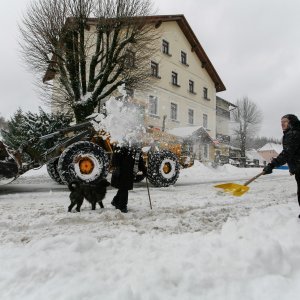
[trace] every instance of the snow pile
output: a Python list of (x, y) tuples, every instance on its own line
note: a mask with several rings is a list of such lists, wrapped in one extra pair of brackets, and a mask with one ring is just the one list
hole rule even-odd
[[(243, 180), (245, 181), (256, 175), (261, 172), (262, 172), (262, 168), (239, 168), (234, 166), (230, 164), (226, 164), (222, 166), (219, 166), (215, 168), (207, 165), (205, 165), (197, 160), (196, 159), (193, 167), (186, 169), (182, 169), (180, 172), (179, 179), (177, 184), (186, 184), (206, 182), (210, 182), (217, 181), (219, 182), (227, 180), (239, 180), (239, 181)], [(272, 174), (276, 176), (279, 175), (287, 174), (287, 171), (283, 170), (274, 170)]]
[[(297, 299), (299, 293), (300, 267), (300, 242), (298, 238), (300, 233), (299, 222), (291, 212), (293, 207), (289, 205), (283, 205), (275, 208), (271, 207), (239, 220), (228, 219), (220, 232), (215, 231), (208, 234), (199, 232), (170, 235), (166, 233), (136, 232), (128, 232), (122, 227), (114, 238), (92, 236), (81, 228), (80, 216), (67, 226), (78, 226), (78, 232), (71, 235), (67, 233), (58, 235), (50, 232), (42, 238), (31, 242), (24, 238), (23, 245), (8, 244), (1, 247), (0, 291), (3, 299), (115, 299), (133, 300), (138, 299), (205, 299), (209, 300), (224, 299), (236, 300), (245, 299)], [(125, 216), (124, 221), (129, 223), (133, 216)], [(108, 229), (99, 227), (99, 232)], [(116, 217), (115, 222), (122, 224)]]

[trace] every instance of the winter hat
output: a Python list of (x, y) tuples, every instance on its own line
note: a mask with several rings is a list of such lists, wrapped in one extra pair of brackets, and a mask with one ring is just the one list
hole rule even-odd
[(297, 116), (292, 114), (287, 114), (282, 117), (283, 118), (287, 118), (289, 121), (289, 123), (291, 127), (300, 126), (300, 122)]

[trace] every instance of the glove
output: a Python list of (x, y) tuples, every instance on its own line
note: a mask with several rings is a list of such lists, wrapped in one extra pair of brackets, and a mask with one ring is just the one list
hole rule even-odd
[(270, 163), (269, 164), (265, 166), (263, 170), (264, 174), (264, 175), (271, 174), (274, 168), (274, 165)]
[(300, 173), (300, 169), (299, 166), (293, 167), (293, 166), (289, 168), (290, 175), (295, 175), (297, 172), (299, 174)]

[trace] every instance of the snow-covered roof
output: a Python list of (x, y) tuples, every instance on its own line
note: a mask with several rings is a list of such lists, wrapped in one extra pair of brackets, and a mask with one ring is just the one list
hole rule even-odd
[(274, 151), (279, 154), (283, 149), (281, 144), (272, 143), (268, 143), (266, 144), (261, 148), (257, 150), (259, 151)]
[(241, 149), (237, 147), (235, 147), (231, 145), (229, 145), (229, 149), (234, 150), (242, 151), (241, 150)]
[(193, 133), (201, 128), (203, 128), (205, 130), (202, 126), (190, 126), (186, 127), (180, 127), (174, 128), (170, 130), (166, 131), (169, 133), (182, 138), (187, 138), (193, 135)]

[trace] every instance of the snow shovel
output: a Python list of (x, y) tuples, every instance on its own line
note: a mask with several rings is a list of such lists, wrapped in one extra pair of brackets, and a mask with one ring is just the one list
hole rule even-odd
[(224, 191), (230, 193), (235, 196), (241, 196), (249, 190), (249, 189), (248, 185), (256, 179), (262, 175), (264, 175), (264, 172), (262, 172), (250, 179), (242, 185), (234, 183), (228, 183), (217, 185), (214, 186), (214, 187), (223, 189)]

